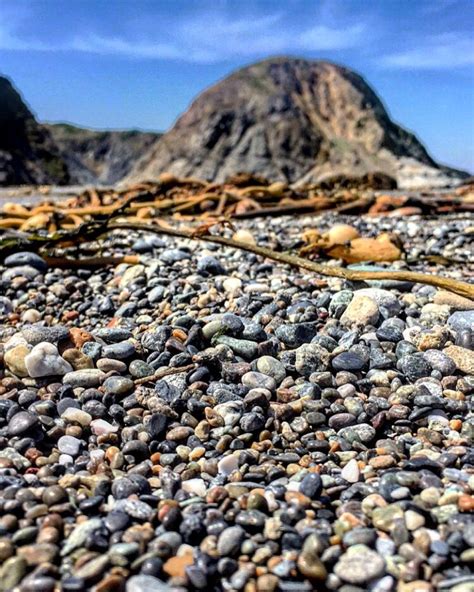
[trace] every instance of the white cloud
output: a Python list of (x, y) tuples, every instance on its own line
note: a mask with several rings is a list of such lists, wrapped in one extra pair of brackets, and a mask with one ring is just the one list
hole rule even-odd
[(46, 42), (21, 36), (15, 26), (15, 19), (0, 19), (0, 49), (16, 51), (67, 51), (148, 59), (173, 59), (197, 63), (216, 63), (236, 58), (250, 58), (268, 54), (307, 51), (339, 50), (357, 46), (366, 41), (366, 28), (362, 24), (337, 28), (323, 24), (311, 25), (301, 30), (294, 30), (285, 19), (285, 14), (279, 13), (246, 19), (240, 18), (231, 18), (223, 13), (213, 12), (199, 15), (177, 23), (165, 30), (156, 32), (156, 38), (113, 36), (95, 33), (79, 34), (61, 42)]
[(380, 59), (379, 64), (385, 67), (414, 70), (418, 69), (431, 70), (457, 68), (474, 65), (474, 38), (463, 33), (449, 33), (430, 37), (417, 47), (398, 52), (384, 56)]

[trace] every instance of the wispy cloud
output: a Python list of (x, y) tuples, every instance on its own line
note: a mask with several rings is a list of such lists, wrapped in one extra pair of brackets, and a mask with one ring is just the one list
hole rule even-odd
[(362, 24), (350, 25), (346, 27), (336, 27), (322, 23), (306, 27), (301, 30), (293, 30), (287, 26), (283, 12), (248, 19), (234, 18), (214, 11), (210, 13), (203, 13), (179, 22), (165, 30), (156, 32), (156, 38), (108, 35), (96, 33), (77, 34), (59, 42), (47, 42), (22, 36), (15, 26), (15, 19), (0, 19), (0, 49), (15, 51), (48, 51), (77, 52), (146, 59), (171, 59), (199, 63), (216, 63), (236, 58), (249, 58), (267, 54), (306, 51), (340, 50), (358, 46), (366, 41), (366, 27)]
[(474, 42), (473, 37), (463, 33), (447, 33), (426, 38), (419, 46), (413, 48), (383, 56), (379, 59), (379, 64), (383, 66), (397, 69), (420, 70), (434, 70), (465, 67), (474, 65)]

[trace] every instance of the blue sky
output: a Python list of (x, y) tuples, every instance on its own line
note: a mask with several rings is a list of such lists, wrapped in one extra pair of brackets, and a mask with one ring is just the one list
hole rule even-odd
[(318, 59), (327, 59), (353, 68), (365, 77), (383, 99), (394, 119), (417, 134), (436, 159), (474, 172), (474, 0), (126, 0), (0, 0), (0, 73), (10, 77), (41, 120), (71, 122), (95, 128), (133, 128), (166, 130), (197, 93), (240, 66), (268, 56), (286, 54)]

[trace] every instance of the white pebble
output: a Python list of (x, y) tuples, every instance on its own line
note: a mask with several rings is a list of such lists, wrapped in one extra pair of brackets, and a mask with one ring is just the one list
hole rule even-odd
[(232, 294), (233, 295), (237, 293), (241, 288), (242, 284), (242, 282), (239, 278), (231, 277), (227, 277), (223, 282), (223, 287), (226, 293)]
[(118, 432), (118, 426), (115, 426), (106, 421), (102, 419), (93, 419), (90, 425), (92, 432), (96, 435), (103, 435)]
[(30, 377), (35, 378), (49, 376), (61, 376), (73, 370), (72, 366), (65, 360), (60, 355), (57, 348), (53, 343), (43, 342), (36, 345), (25, 358), (25, 365)]
[(341, 477), (350, 483), (355, 483), (359, 480), (360, 472), (357, 460), (356, 459), (352, 459), (345, 465), (341, 472)]
[(58, 439), (58, 448), (61, 453), (68, 455), (75, 456), (79, 453), (81, 446), (81, 441), (77, 438), (67, 435), (65, 435)]
[(188, 493), (193, 494), (200, 497), (204, 497), (207, 491), (207, 487), (203, 479), (195, 478), (182, 482), (182, 489)]
[(22, 317), (21, 317), (23, 322), (28, 323), (35, 323), (41, 320), (41, 313), (35, 309), (28, 309), (23, 312)]
[(218, 463), (218, 472), (226, 476), (230, 475), (233, 471), (237, 470), (239, 465), (237, 457), (233, 455), (229, 455), (221, 459)]

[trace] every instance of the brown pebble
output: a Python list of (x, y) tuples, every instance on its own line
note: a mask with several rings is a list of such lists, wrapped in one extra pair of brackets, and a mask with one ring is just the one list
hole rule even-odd
[(108, 575), (97, 584), (95, 588), (95, 592), (118, 592), (122, 590), (124, 581), (123, 578), (118, 575)]
[(390, 455), (381, 455), (371, 459), (368, 464), (375, 469), (382, 469), (391, 467), (396, 465), (396, 460)]
[(167, 560), (163, 566), (163, 570), (168, 576), (173, 577), (184, 577), (186, 567), (193, 564), (193, 556), (191, 552), (190, 552), (180, 556), (171, 557), (171, 558)]
[(466, 494), (462, 494), (458, 499), (458, 506), (461, 512), (470, 512), (474, 511), (474, 496)]

